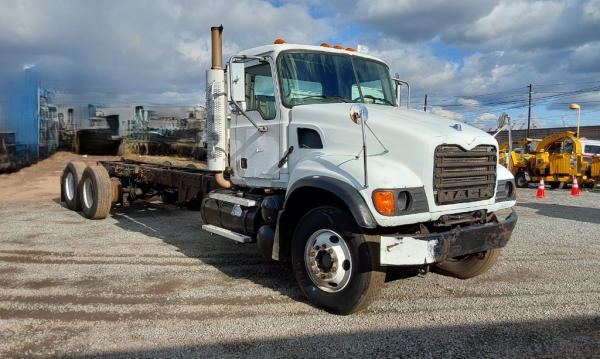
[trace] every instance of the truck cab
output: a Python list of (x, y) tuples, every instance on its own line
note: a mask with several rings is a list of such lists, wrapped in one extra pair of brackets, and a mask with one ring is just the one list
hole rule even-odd
[[(202, 212), (205, 230), (241, 241), (256, 241), (262, 254), (268, 258), (291, 261), (297, 281), (305, 295), (315, 304), (335, 313), (347, 314), (365, 307), (390, 266), (415, 267), (461, 278), (469, 278), (484, 272), (496, 261), (502, 247), (506, 245), (518, 217), (511, 209), (515, 204), (515, 187), (513, 175), (498, 163), (498, 143), (492, 136), (469, 125), (400, 106), (402, 81), (391, 78), (388, 65), (384, 61), (348, 48), (288, 44), (279, 39), (273, 44), (242, 51), (229, 59), (226, 72), (219, 62), (207, 71), (207, 145), (209, 170), (215, 171), (222, 188), (208, 194), (203, 203)], [(213, 28), (213, 43), (220, 40), (220, 28)], [(225, 126), (227, 115), (231, 118), (228, 132)]]

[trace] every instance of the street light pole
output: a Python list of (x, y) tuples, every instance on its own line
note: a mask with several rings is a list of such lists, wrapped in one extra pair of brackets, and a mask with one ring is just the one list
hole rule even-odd
[(577, 138), (581, 137), (580, 136), (580, 105), (575, 103), (573, 103), (568, 107), (571, 109), (576, 109), (577, 111)]

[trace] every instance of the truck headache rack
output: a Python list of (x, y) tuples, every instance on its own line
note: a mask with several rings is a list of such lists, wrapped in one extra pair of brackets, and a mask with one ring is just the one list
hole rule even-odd
[(444, 144), (437, 147), (435, 151), (433, 188), (436, 204), (441, 205), (470, 202), (488, 199), (493, 197), (496, 183), (496, 148), (492, 145), (480, 145), (468, 151), (457, 145), (448, 145)]

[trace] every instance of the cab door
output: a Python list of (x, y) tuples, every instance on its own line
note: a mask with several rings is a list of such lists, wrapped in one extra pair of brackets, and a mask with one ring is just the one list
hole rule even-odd
[(237, 112), (232, 112), (231, 125), (231, 149), (232, 163), (235, 167), (234, 177), (240, 177), (244, 180), (255, 179), (275, 180), (279, 178), (279, 170), (278, 163), (280, 156), (280, 122), (276, 103), (275, 88), (271, 63), (267, 62), (252, 61), (247, 64), (245, 70), (245, 113), (259, 126), (267, 127), (267, 132), (259, 132), (255, 126), (242, 114)]

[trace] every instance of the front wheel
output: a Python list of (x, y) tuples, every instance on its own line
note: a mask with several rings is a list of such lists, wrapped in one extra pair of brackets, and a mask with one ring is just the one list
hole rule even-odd
[(467, 255), (456, 258), (448, 259), (433, 266), (433, 271), (440, 274), (461, 279), (468, 279), (484, 273), (495, 264), (501, 252), (501, 248), (495, 248), (486, 251)]
[(314, 304), (332, 313), (346, 315), (367, 307), (378, 292), (385, 278), (385, 272), (378, 268), (378, 256), (379, 246), (377, 237), (364, 235), (347, 212), (333, 206), (323, 206), (311, 210), (299, 222), (292, 238), (292, 266), (297, 281), (304, 295)]

